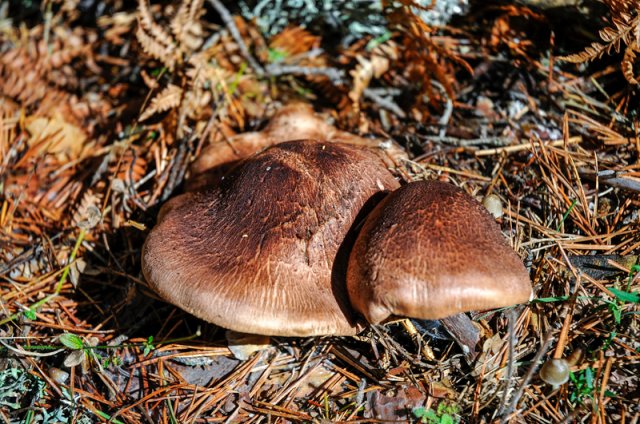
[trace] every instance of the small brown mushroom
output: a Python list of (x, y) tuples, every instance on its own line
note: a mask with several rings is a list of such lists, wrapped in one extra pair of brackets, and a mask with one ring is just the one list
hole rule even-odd
[(342, 144), (299, 141), (279, 144), (249, 159), (222, 181), (221, 185), (207, 191), (186, 194), (171, 201), (160, 214), (159, 222), (149, 235), (143, 248), (143, 272), (148, 282), (164, 299), (205, 320), (238, 332), (280, 336), (344, 335), (355, 334), (356, 330), (345, 290), (345, 278), (350, 230), (361, 210), (382, 191), (396, 189), (399, 185), (377, 155), (368, 150)]
[(570, 377), (571, 367), (575, 365), (582, 357), (582, 351), (579, 347), (571, 353), (567, 358), (552, 358), (546, 361), (541, 368), (539, 374), (540, 378), (546, 383), (552, 386), (554, 390), (568, 381)]
[(485, 208), (462, 190), (450, 184), (434, 181), (428, 182), (422, 181), (407, 184), (386, 197), (367, 218), (356, 241), (350, 257), (347, 278), (348, 293), (353, 307), (371, 323), (379, 323), (394, 315), (426, 319), (441, 319), (464, 311), (493, 309), (528, 301), (532, 293), (528, 274), (522, 262), (509, 245), (494, 220)]
[(565, 359), (560, 358), (558, 359), (553, 358), (544, 363), (539, 373), (541, 379), (555, 389), (564, 384), (569, 380), (570, 372), (570, 363)]

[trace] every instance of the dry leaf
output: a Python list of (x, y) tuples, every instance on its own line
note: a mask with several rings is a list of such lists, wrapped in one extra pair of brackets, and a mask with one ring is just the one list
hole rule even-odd
[(27, 119), (26, 124), (26, 129), (31, 135), (29, 142), (30, 146), (40, 145), (39, 150), (40, 153), (49, 153), (57, 155), (59, 159), (63, 160), (67, 158), (73, 160), (79, 157), (84, 147), (87, 140), (87, 136), (84, 131), (73, 124), (66, 121), (59, 112), (53, 112), (52, 117), (32, 117)]

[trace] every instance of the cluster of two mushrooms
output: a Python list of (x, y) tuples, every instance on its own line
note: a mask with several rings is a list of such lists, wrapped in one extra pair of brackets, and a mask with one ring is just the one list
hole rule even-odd
[[(365, 322), (377, 324), (396, 316), (435, 320), (466, 311), (503, 307), (530, 300), (531, 288), (527, 271), (486, 210), (465, 192), (447, 183), (419, 181), (401, 185), (389, 170), (389, 151), (381, 151), (367, 140), (340, 132), (317, 118), (305, 107), (292, 107), (277, 115), (264, 132), (237, 139), (238, 150), (257, 150), (267, 144), (272, 146), (240, 163), (214, 186), (182, 195), (169, 201), (162, 209), (156, 227), (150, 232), (143, 250), (143, 272), (150, 285), (161, 297), (201, 319), (243, 333), (286, 336), (355, 335)], [(203, 169), (219, 165), (226, 160), (204, 160)]]

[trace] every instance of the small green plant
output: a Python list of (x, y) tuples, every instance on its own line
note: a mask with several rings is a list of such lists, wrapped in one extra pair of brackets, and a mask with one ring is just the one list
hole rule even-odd
[(148, 338), (143, 344), (144, 347), (143, 356), (147, 356), (151, 351), (155, 349), (155, 347), (153, 344), (153, 340), (154, 340), (153, 336), (149, 336)]
[(413, 409), (413, 415), (423, 423), (434, 424), (455, 424), (459, 422), (459, 416), (458, 418), (459, 409), (456, 404), (450, 404), (446, 402), (440, 402), (438, 405), (436, 410), (419, 407)]
[[(622, 316), (622, 309), (625, 305), (629, 303), (636, 304), (640, 304), (640, 294), (636, 292), (629, 292), (630, 288), (631, 276), (626, 291), (614, 288), (609, 288), (609, 290), (616, 298), (612, 301), (605, 301), (614, 318), (615, 324), (620, 324)], [(629, 274), (632, 275), (633, 271), (634, 270)]]
[(569, 401), (576, 403), (582, 403), (586, 399), (592, 399), (595, 388), (594, 385), (594, 376), (593, 369), (587, 367), (586, 369), (570, 374), (570, 381), (572, 382), (571, 391), (569, 395)]
[(281, 62), (285, 59), (287, 58), (287, 53), (284, 51), (279, 49), (269, 48), (268, 51), (268, 62), (271, 63), (276, 63)]
[(86, 235), (86, 229), (81, 229), (67, 264), (62, 270), (62, 274), (60, 279), (57, 284), (53, 293), (36, 302), (26, 309), (22, 311), (13, 314), (1, 320), (0, 321), (0, 326), (15, 320), (21, 316), (23, 316), (32, 321), (37, 318), (36, 314), (36, 310), (59, 295), (65, 282), (69, 276), (71, 267), (75, 260), (82, 242)]
[(59, 336), (59, 341), (66, 347), (73, 350), (78, 350), (83, 349), (84, 345), (82, 338), (74, 334), (70, 333), (64, 333)]

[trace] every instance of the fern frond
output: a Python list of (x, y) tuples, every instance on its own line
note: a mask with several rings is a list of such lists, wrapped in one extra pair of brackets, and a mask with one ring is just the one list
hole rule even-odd
[(189, 20), (191, 21), (195, 21), (201, 17), (205, 12), (204, 8), (203, 7), (204, 0), (192, 0), (191, 3), (189, 13)]
[(601, 58), (605, 53), (610, 54), (614, 51), (619, 54), (622, 43), (629, 45), (633, 43), (640, 33), (638, 27), (640, 24), (640, 15), (633, 18), (623, 13), (620, 13), (612, 18), (613, 27), (607, 27), (599, 31), (600, 38), (606, 43), (594, 42), (581, 53), (563, 56), (557, 59), (573, 63), (581, 63)]
[(611, 16), (618, 17), (625, 15), (630, 15), (636, 10), (640, 9), (640, 1), (636, 0), (603, 0), (603, 4), (604, 2), (611, 12)]
[(146, 32), (140, 24), (136, 32), (136, 36), (142, 47), (145, 52), (156, 59), (161, 61), (165, 66), (171, 70), (173, 70), (177, 61), (175, 47), (172, 45), (167, 46), (157, 41), (155, 37), (146, 33)]
[(161, 44), (168, 47), (173, 45), (174, 41), (171, 36), (160, 26), (154, 20), (146, 0), (138, 0), (138, 10), (140, 19), (139, 22), (139, 26), (149, 33), (157, 44)]
[(586, 47), (584, 51), (579, 53), (574, 54), (560, 57), (558, 59), (566, 62), (575, 63), (582, 63), (594, 60), (599, 58), (603, 56), (605, 52), (609, 49), (610, 45), (604, 45), (598, 42), (593, 42), (590, 46)]
[(170, 23), (170, 28), (173, 35), (177, 40), (180, 39), (181, 34), (184, 30), (184, 27), (188, 24), (189, 20), (190, 5), (191, 1), (189, 0), (183, 0), (180, 5), (175, 15), (172, 19)]
[(151, 117), (156, 114), (172, 109), (180, 105), (183, 91), (181, 87), (173, 84), (170, 84), (153, 98), (148, 106), (140, 116), (140, 121), (143, 121)]
[(625, 78), (630, 84), (634, 85), (638, 85), (639, 83), (635, 76), (633, 67), (636, 57), (637, 45), (635, 42), (627, 46), (621, 65), (622, 72)]
[(178, 46), (183, 53), (189, 54), (197, 50), (203, 43), (202, 27), (198, 19), (205, 12), (202, 8), (202, 1), (183, 0), (176, 14), (170, 24), (171, 30), (178, 43)]

